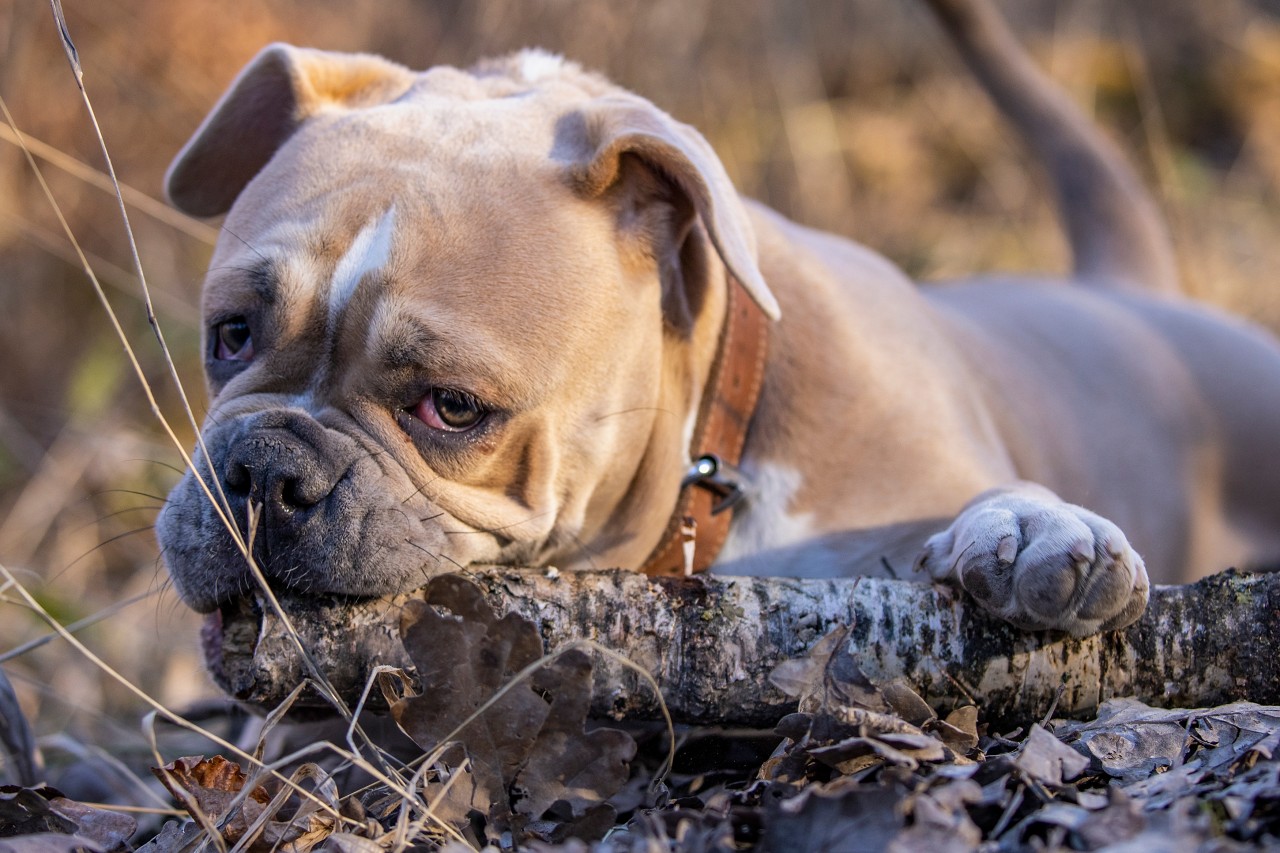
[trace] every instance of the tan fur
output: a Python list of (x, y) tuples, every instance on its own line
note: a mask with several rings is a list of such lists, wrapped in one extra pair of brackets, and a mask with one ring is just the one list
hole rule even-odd
[[(205, 285), (205, 317), (250, 316), (257, 353), (252, 363), (212, 387), (213, 471), (247, 458), (260, 501), (277, 460), (331, 445), (348, 460), (330, 475), (370, 517), (343, 530), (300, 528), (283, 509), (278, 547), (262, 559), (275, 582), (334, 593), (377, 594), (413, 586), (424, 574), (480, 562), (534, 563), (567, 569), (641, 565), (668, 520), (689, 455), (688, 430), (708, 373), (724, 310), (726, 268), (742, 279), (769, 313), (778, 311), (765, 386), (742, 466), (774, 491), (755, 495), (736, 520), (720, 571), (798, 575), (923, 570), (961, 583), (1016, 624), (1084, 632), (1130, 620), (1145, 601), (1147, 577), (1131, 541), (1158, 579), (1171, 580), (1280, 554), (1280, 473), (1273, 446), (1280, 427), (1280, 349), (1260, 332), (1181, 300), (1048, 280), (977, 282), (919, 288), (874, 252), (738, 200), (706, 142), (649, 104), (570, 64), (522, 54), (465, 72), (440, 68), (414, 76), (394, 65), (275, 46), (250, 68), (175, 164), (169, 191), (178, 205), (206, 214), (222, 196), (235, 197)], [(178, 587), (193, 605), (208, 610), (247, 585), (189, 474), (161, 516), (160, 531)], [(427, 435), (405, 414), (430, 387), (463, 388), (495, 410), (479, 439), (450, 445)], [(395, 204), (397, 228), (387, 265), (363, 278), (336, 320), (327, 316), (329, 279), (357, 233)], [(258, 110), (294, 102), (305, 106), (278, 134), (264, 163), (243, 163), (210, 128), (250, 128)], [(281, 85), (293, 92), (238, 100), (234, 92)], [(249, 171), (243, 186), (204, 186)]]

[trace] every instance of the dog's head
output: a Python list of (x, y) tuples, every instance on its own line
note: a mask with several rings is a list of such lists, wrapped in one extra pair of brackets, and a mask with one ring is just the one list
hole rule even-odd
[(644, 100), (544, 53), (527, 52), (466, 71), (440, 67), (418, 75), (380, 58), (271, 46), (242, 73), (171, 167), (166, 188), (176, 206), (197, 216), (227, 215), (204, 287), (205, 357), (211, 404), (193, 467), (173, 492), (157, 523), (165, 560), (185, 601), (207, 611), (250, 587), (249, 568), (227, 525), (237, 528), (271, 582), (295, 589), (357, 595), (385, 594), (418, 586), (427, 575), (474, 563), (580, 566), (638, 565), (656, 544), (677, 497), (692, 424), (723, 316), (726, 267), (772, 315), (777, 311), (757, 269), (753, 236), (742, 205), (706, 141)]

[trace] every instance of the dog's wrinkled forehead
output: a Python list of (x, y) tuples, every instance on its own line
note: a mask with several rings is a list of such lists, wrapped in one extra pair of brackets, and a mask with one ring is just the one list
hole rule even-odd
[[(695, 130), (672, 119), (648, 102), (549, 54), (530, 50), (464, 71), (442, 66), (419, 74), (374, 55), (333, 53), (278, 44), (264, 49), (241, 73), (173, 162), (166, 179), (166, 193), (177, 207), (195, 216), (217, 216), (236, 206), (228, 227), (237, 232), (221, 242), (266, 238), (266, 229), (302, 226), (318, 216), (346, 228), (349, 241), (362, 232), (370, 218), (382, 216), (395, 196), (400, 224), (418, 212), (452, 214), (450, 196), (482, 226), (506, 203), (521, 210), (523, 201), (542, 192), (560, 191), (560, 206), (571, 210), (576, 202), (626, 198), (631, 206), (665, 202), (695, 210), (721, 259), (770, 316), (778, 316), (777, 306), (757, 268), (755, 238), (743, 207), (712, 148)], [(654, 180), (636, 180), (632, 162), (642, 163)], [(483, 190), (502, 187), (502, 201)], [(329, 249), (343, 242), (340, 236), (323, 244)], [(347, 196), (341, 209), (334, 209), (338, 195)], [(489, 209), (475, 211), (477, 197)]]
[(537, 202), (539, 194), (559, 205), (567, 204), (571, 190), (563, 176), (564, 165), (553, 156), (566, 129), (557, 116), (567, 109), (572, 90), (557, 96), (506, 76), (478, 77), (449, 67), (423, 73), (403, 95), (391, 102), (355, 110), (322, 110), (294, 131), (238, 196), (227, 224), (242, 222), (260, 234), (271, 228), (306, 223), (320, 217), (341, 219), (353, 236), (395, 202), (406, 220), (422, 217), (485, 224), (497, 223), (502, 202), (483, 194), (501, 190), (517, 208), (523, 201)]

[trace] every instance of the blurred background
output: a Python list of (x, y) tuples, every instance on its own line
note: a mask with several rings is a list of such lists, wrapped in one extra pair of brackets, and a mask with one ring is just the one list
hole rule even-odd
[[(169, 161), (237, 71), (269, 41), (380, 53), (416, 68), (470, 62), (527, 45), (540, 45), (602, 71), (705, 132), (741, 189), (803, 222), (855, 237), (924, 280), (986, 269), (1065, 269), (1066, 252), (1040, 181), (919, 4), (876, 0), (270, 0), (260, 1), (63, 0), (89, 91), (122, 181), (136, 192), (130, 214), (158, 314), (199, 418), (205, 405), (199, 370), (197, 292), (215, 230), (155, 205)], [(136, 596), (151, 594), (84, 631), (84, 639), (115, 667), (158, 699), (177, 708), (215, 694), (200, 669), (196, 620), (168, 592), (150, 528), (155, 511), (180, 473), (181, 458), (163, 434), (9, 127), (0, 125), (0, 562), (66, 623), (109, 611)], [(1167, 211), (1188, 285), (1195, 294), (1280, 329), (1280, 4), (1273, 0), (1024, 0), (1002, 4), (1035, 56), (1126, 147)], [(106, 289), (184, 446), (193, 441), (145, 318), (117, 205), (102, 188), (100, 154), (45, 2), (0, 0), (0, 91)], [(142, 749), (138, 701), (58, 640), (3, 663), (40, 733), (74, 733), (83, 743)], [(0, 655), (47, 632), (6, 590), (0, 605)]]

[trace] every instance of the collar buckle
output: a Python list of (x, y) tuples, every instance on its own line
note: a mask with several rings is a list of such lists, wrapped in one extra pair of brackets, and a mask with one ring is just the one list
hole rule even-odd
[(716, 515), (735, 506), (748, 494), (746, 478), (738, 468), (726, 462), (715, 453), (707, 453), (695, 460), (687, 471), (681, 482), (682, 490), (690, 486), (698, 486), (706, 489), (718, 498), (711, 511), (712, 515)]

